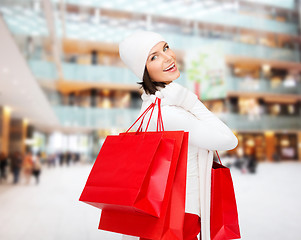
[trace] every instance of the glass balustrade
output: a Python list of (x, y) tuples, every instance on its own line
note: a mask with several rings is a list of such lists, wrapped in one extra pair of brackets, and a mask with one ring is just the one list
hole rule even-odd
[(200, 48), (212, 45), (213, 44), (217, 44), (224, 53), (226, 55), (234, 55), (254, 58), (267, 59), (282, 61), (287, 61), (300, 62), (300, 55), (298, 51), (288, 49), (278, 48), (273, 48), (264, 46), (257, 44), (249, 44), (226, 40), (219, 38), (208, 38), (196, 36), (182, 35), (175, 34), (171, 33), (162, 33), (170, 43), (170, 47), (171, 46), (176, 49), (183, 49), (187, 50), (195, 48)]
[[(153, 9), (157, 15), (181, 18), (184, 20), (200, 20), (205, 22), (231, 26), (236, 27), (248, 28), (271, 32), (275, 32), (293, 35), (298, 35), (298, 24), (291, 23), (256, 17), (239, 14), (235, 11), (222, 10), (211, 13), (204, 12), (192, 5), (178, 6), (180, 11), (187, 11), (187, 14), (181, 13), (174, 9), (168, 13), (165, 8), (143, 7), (139, 6), (139, 1), (135, 4), (129, 3), (135, 12), (148, 14), (148, 9)], [(64, 37), (75, 39), (91, 40), (96, 41), (119, 42), (134, 29), (145, 28), (145, 22), (135, 21), (130, 21), (127, 23), (113, 19), (110, 20), (105, 17), (97, 22), (93, 22), (93, 16), (87, 19), (76, 17), (67, 14), (64, 24), (65, 33)], [(45, 18), (42, 12), (36, 12), (30, 9), (24, 9), (11, 6), (1, 6), (0, 10), (6, 23), (13, 34), (20, 35), (30, 35), (36, 37), (49, 35)], [(127, 10), (127, 8), (122, 8), (123, 4), (112, 1), (111, 7), (107, 7), (108, 1), (89, 2), (86, 4), (92, 6), (97, 5), (104, 8), (110, 8), (118, 10)], [(161, 28), (164, 33), (181, 31), (184, 35), (183, 29), (179, 25), (177, 30), (173, 30), (173, 25), (168, 26), (167, 24), (157, 24), (154, 22), (153, 26), (159, 33)], [(63, 27), (60, 18), (56, 18), (56, 24), (57, 36), (62, 37), (63, 33), (62, 29)], [(81, 2), (73, 0), (68, 3), (84, 4), (84, 1)], [(151, 1), (145, 1), (145, 4), (151, 4)], [(232, 34), (238, 38), (240, 34)], [(124, 4), (131, 0), (126, 0)], [(168, 5), (169, 3), (163, 3)]]
[[(234, 34), (229, 37), (235, 37), (231, 40), (227, 40), (222, 36), (200, 36), (183, 34), (178, 34), (178, 31), (168, 31), (154, 30), (159, 33), (163, 34), (167, 40), (171, 42), (170, 47), (177, 49), (188, 49), (205, 46), (206, 44), (217, 43), (221, 44), (224, 52), (226, 54), (274, 60), (300, 62), (300, 56), (299, 51), (293, 49), (289, 49), (270, 47), (259, 44), (248, 44), (239, 42), (240, 36), (239, 34)], [(66, 37), (72, 39), (88, 40), (114, 43), (118, 43), (126, 36), (139, 27), (138, 25), (135, 29), (127, 28), (118, 25), (113, 27), (110, 24), (101, 22), (100, 24), (76, 22), (77, 21), (70, 22), (66, 21)], [(4, 7), (0, 9), (3, 13), (3, 17), (5, 20), (8, 27), (17, 40), (21, 38), (17, 36), (31, 36), (43, 38), (48, 34), (44, 34), (47, 29), (46, 24), (42, 25), (36, 25), (40, 20), (41, 16), (37, 18), (36, 14), (31, 16), (25, 16), (20, 20), (18, 20), (12, 10)], [(41, 55), (43, 50), (39, 50), (35, 49), (34, 55)], [(264, 25), (265, 21), (255, 24), (255, 25), (259, 27)], [(29, 38), (24, 38), (22, 45), (26, 45)], [(243, 18), (239, 17), (235, 22), (243, 22)], [(222, 17), (223, 20), (232, 19), (232, 13), (231, 17)], [(281, 29), (281, 27), (276, 26), (272, 26), (273, 29)], [(243, 26), (248, 26), (252, 23), (247, 24)], [(62, 36), (59, 33), (58, 36)], [(35, 42), (34, 44), (39, 44)], [(25, 49), (24, 51), (29, 51)]]
[(250, 130), (256, 131), (259, 130), (267, 131), (268, 130), (301, 130), (301, 125), (300, 116), (283, 116), (261, 115), (257, 116), (251, 115), (241, 115), (233, 113), (226, 113), (218, 116), (232, 129), (240, 131), (241, 130), (247, 131)]
[(232, 77), (230, 76), (226, 78), (227, 89), (231, 91), (249, 92), (264, 93), (286, 94), (301, 94), (301, 83), (296, 81), (286, 85), (285, 81), (276, 86), (273, 86), (270, 80), (262, 79), (252, 79), (244, 78)]
[(27, 61), (31, 70), (33, 74), (37, 79), (53, 81), (58, 79), (58, 75), (56, 66), (53, 62), (41, 60), (36, 60), (32, 59)]
[(53, 108), (60, 121), (63, 126), (76, 127), (88, 127), (101, 129), (112, 128), (122, 128), (126, 129), (134, 123), (138, 116), (140, 109), (113, 108), (90, 108), (67, 106), (55, 106)]
[[(238, 5), (235, 3), (226, 3), (223, 7), (219, 1), (211, 1), (210, 6), (203, 5), (201, 1), (189, 4), (185, 4), (178, 1), (174, 1), (159, 2), (156, 0), (143, 1), (123, 0), (100, 1), (94, 0), (90, 1), (72, 0), (67, 0), (66, 3), (101, 8), (124, 11), (134, 12), (144, 14), (154, 14), (158, 16), (177, 18), (185, 20), (200, 21), (225, 25), (241, 27), (245, 27), (267, 31), (291, 34), (297, 35), (297, 24), (288, 23), (267, 19), (254, 17), (240, 14)], [(281, 2), (287, 2), (283, 4), (279, 1), (265, 0), (264, 3), (281, 7), (285, 7), (293, 9), (294, 3), (290, 0)], [(54, 3), (59, 3), (59, 0), (53, 0)]]
[[(103, 108), (88, 108), (68, 106), (55, 106), (54, 110), (60, 121), (63, 126), (85, 127), (98, 128), (100, 129), (105, 128), (122, 128), (127, 129), (137, 119), (140, 109), (132, 109), (110, 108), (107, 109)], [(241, 115), (233, 113), (226, 113), (217, 116), (222, 120), (233, 130), (274, 130), (301, 130), (301, 125), (300, 116), (283, 116), (261, 115), (257, 116), (247, 115)]]
[(295, 1), (293, 0), (243, 0), (246, 1), (253, 2), (255, 3), (264, 4), (277, 7), (285, 8), (289, 9), (294, 10), (295, 6)]
[[(129, 69), (125, 68), (109, 66), (97, 65), (83, 65), (72, 63), (62, 63), (64, 78), (64, 80), (68, 81), (83, 82), (96, 82), (105, 83), (128, 84), (138, 84), (135, 82), (141, 82)], [(34, 60), (30, 60), (29, 65), (33, 73), (38, 79), (49, 80), (58, 80), (58, 75), (55, 66), (53, 62)], [(181, 72), (181, 74), (177, 81), (177, 82), (181, 84), (185, 84), (185, 73)]]
[[(96, 82), (126, 84), (135, 84), (139, 79), (129, 70), (125, 68), (106, 66), (84, 65), (69, 63), (63, 63), (64, 80), (68, 81), (83, 82)], [(226, 79), (227, 89), (231, 91), (257, 92), (262, 93), (296, 94), (301, 94), (301, 83), (297, 82), (293, 83), (296, 85), (290, 85), (286, 86), (284, 82), (277, 86), (272, 86), (271, 81), (263, 79), (250, 79), (227, 76)], [(58, 75), (54, 63), (46, 61), (30, 60), (29, 65), (35, 77), (39, 79), (52, 81), (58, 79)], [(186, 73), (182, 71), (180, 76), (177, 80), (177, 82), (186, 86)]]

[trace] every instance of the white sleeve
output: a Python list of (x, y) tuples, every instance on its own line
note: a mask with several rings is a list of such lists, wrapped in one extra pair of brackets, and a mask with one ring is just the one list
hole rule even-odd
[[(180, 107), (174, 106), (167, 106), (169, 105), (162, 106), (162, 117), (165, 131), (169, 131), (182, 130), (189, 132), (189, 138), (190, 144), (197, 146), (204, 149), (213, 150), (228, 150), (232, 149), (236, 147), (238, 143), (236, 136), (232, 132), (227, 125), (226, 125), (203, 105), (200, 101), (197, 101), (193, 108), (189, 112)], [(151, 121), (153, 126), (151, 127), (154, 128), (154, 123), (155, 122)]]

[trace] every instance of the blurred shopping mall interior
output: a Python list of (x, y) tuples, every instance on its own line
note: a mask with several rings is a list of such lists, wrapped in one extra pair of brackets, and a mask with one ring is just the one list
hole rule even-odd
[(0, 152), (4, 152), (8, 156), (17, 150), (24, 154), (31, 149), (35, 154), (39, 152), (44, 156), (68, 152), (79, 155), (82, 161), (94, 162), (99, 150), (107, 135), (126, 131), (138, 116), (142, 101), (139, 80), (125, 65), (119, 57), (118, 44), (129, 34), (139, 29), (158, 32), (166, 39), (170, 47), (176, 54), (181, 76), (175, 81), (196, 93), (204, 104), (232, 129), (239, 140), (239, 146), (227, 153), (232, 156), (254, 155), (258, 162), (273, 161), (301, 161), (301, 0), (150, 0), (146, 1), (130, 0), (112, 0), (108, 1), (86, 0), (0, 0)]

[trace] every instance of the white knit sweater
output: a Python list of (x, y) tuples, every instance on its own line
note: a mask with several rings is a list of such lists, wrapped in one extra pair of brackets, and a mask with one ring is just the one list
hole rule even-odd
[[(202, 240), (210, 240), (210, 209), (211, 187), (211, 172), (214, 150), (229, 150), (235, 148), (239, 142), (236, 137), (224, 123), (205, 107), (201, 101), (196, 101), (194, 105), (187, 112), (183, 107), (174, 105), (171, 101), (163, 101), (164, 97), (161, 93), (162, 87), (155, 94), (149, 95), (144, 92), (141, 97), (143, 101), (139, 116), (143, 113), (146, 108), (158, 97), (162, 99), (161, 108), (162, 117), (165, 131), (170, 131), (183, 130), (189, 132), (188, 147), (187, 177), (186, 186), (186, 199), (185, 212), (196, 214), (201, 217), (202, 235)], [(156, 105), (147, 131), (156, 131), (158, 110)], [(142, 127), (144, 132), (151, 110), (145, 117)], [(174, 82), (169, 84), (178, 84)], [(170, 89), (166, 87), (165, 91)], [(174, 94), (182, 94), (178, 92)]]

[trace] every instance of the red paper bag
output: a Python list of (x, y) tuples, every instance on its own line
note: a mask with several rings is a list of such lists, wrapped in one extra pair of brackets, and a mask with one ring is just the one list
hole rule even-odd
[(160, 216), (168, 178), (171, 165), (171, 161), (174, 151), (175, 140), (165, 137), (163, 132), (146, 132), (144, 133), (129, 133), (107, 137), (99, 153), (90, 173), (85, 186), (79, 200), (103, 209), (128, 210), (149, 214), (158, 217)]
[[(214, 161), (213, 162), (211, 180), (211, 209), (210, 230), (211, 240), (217, 240), (240, 239), (240, 233), (238, 217), (237, 208), (234, 189), (230, 171), (230, 169)], [(219, 157), (217, 153), (218, 159)]]
[(156, 218), (148, 215), (133, 211), (127, 210), (120, 211), (103, 209), (100, 220), (99, 229), (116, 232), (148, 239), (180, 240), (183, 239), (183, 228), (185, 212), (185, 202), (186, 180), (187, 162), (188, 140), (188, 133), (183, 131), (163, 131), (165, 137), (176, 139), (174, 153), (166, 190), (160, 218)]
[[(183, 228), (185, 212), (186, 173), (187, 167), (188, 137), (188, 133), (183, 131), (164, 131), (164, 129), (161, 112), (160, 99), (158, 99), (158, 113), (157, 132), (159, 124), (162, 128), (164, 136), (170, 139), (175, 139), (175, 146), (164, 198), (161, 211), (161, 216), (157, 218), (134, 211), (126, 210), (121, 211), (104, 209), (101, 216), (99, 227), (99, 229), (111, 231), (140, 237), (150, 239), (162, 239), (166, 240), (171, 239), (183, 239)], [(143, 118), (138, 130), (138, 132), (143, 122)], [(150, 132), (150, 134), (156, 134), (156, 132)]]

